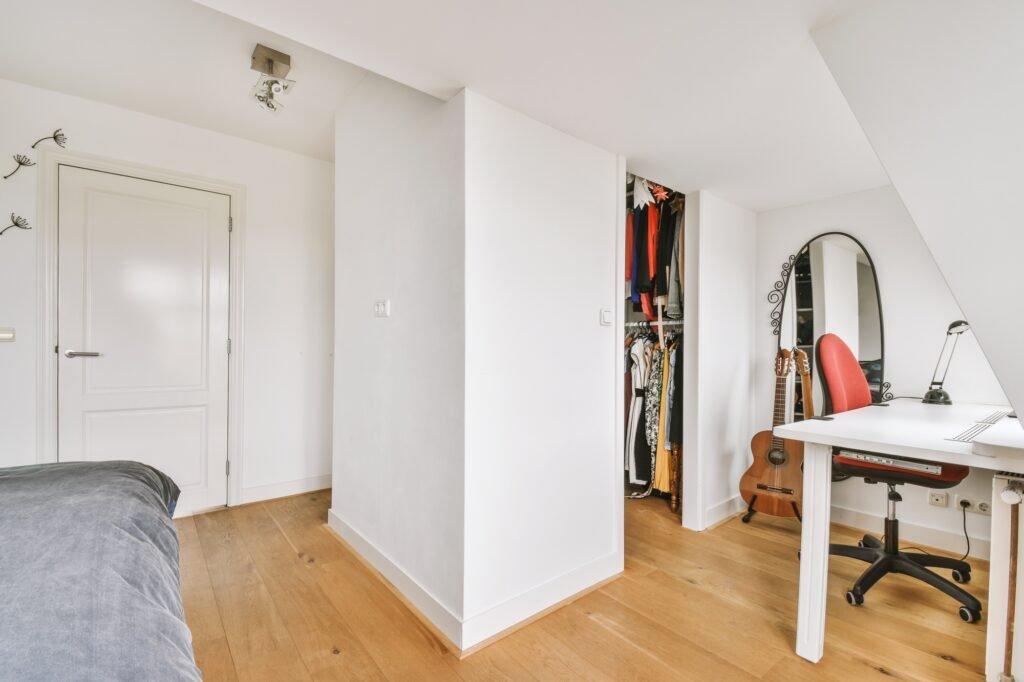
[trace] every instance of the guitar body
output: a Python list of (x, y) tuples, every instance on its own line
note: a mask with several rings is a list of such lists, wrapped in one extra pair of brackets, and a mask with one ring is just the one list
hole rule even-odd
[[(775, 516), (801, 518), (804, 442), (786, 440), (775, 436), (772, 429), (757, 433), (751, 440), (753, 462), (740, 480), (740, 494), (748, 506), (747, 512), (742, 518), (743, 523), (749, 523), (754, 513), (759, 512)], [(776, 385), (773, 409), (773, 428), (786, 422), (787, 382), (792, 366), (793, 355), (797, 358), (803, 385), (803, 399), (810, 402), (810, 368), (806, 353), (799, 348), (793, 353), (781, 347), (777, 352), (775, 365)], [(807, 406), (813, 415), (813, 406), (808, 402)]]
[(749, 509), (774, 516), (787, 517), (798, 516), (801, 507), (803, 475), (802, 468), (804, 442), (774, 439), (771, 430), (758, 432), (752, 439), (751, 446), (754, 461), (740, 480), (740, 492)]

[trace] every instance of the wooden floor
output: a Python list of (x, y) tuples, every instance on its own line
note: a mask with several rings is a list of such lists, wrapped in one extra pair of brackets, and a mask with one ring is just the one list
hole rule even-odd
[[(744, 680), (980, 680), (984, 663), (984, 624), (972, 626), (959, 621), (954, 601), (903, 576), (887, 576), (868, 595), (864, 607), (848, 607), (842, 595), (864, 565), (849, 559), (832, 558), (826, 655), (817, 667), (795, 656), (793, 650), (797, 587), (799, 530), (796, 521), (758, 517), (749, 527), (734, 519), (707, 533), (683, 531), (663, 500), (626, 501), (626, 570), (622, 577), (459, 662), (388, 589), (323, 527), (331, 498), (326, 491), (177, 520), (181, 538), (182, 589), (197, 660), (206, 680), (552, 680)], [(975, 560), (973, 591), (985, 603), (988, 565)], [(857, 541), (851, 531), (836, 527), (833, 541)]]

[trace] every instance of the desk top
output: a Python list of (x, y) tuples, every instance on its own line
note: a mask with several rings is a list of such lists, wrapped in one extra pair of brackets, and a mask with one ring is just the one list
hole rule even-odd
[[(1019, 438), (1020, 447), (1003, 447), (978, 454), (971, 442), (953, 440), (959, 435), (998, 413), (1006, 413), (1010, 409), (1004, 406), (975, 404), (927, 405), (916, 399), (897, 399), (881, 405), (874, 405), (834, 415), (831, 421), (813, 419), (775, 427), (775, 434), (783, 438), (893, 455), (1024, 474), (1024, 429)], [(996, 423), (1002, 433), (1008, 420), (1004, 417)]]

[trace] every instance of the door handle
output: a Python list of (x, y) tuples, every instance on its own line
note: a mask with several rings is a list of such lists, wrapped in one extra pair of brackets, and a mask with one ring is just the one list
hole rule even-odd
[(97, 352), (83, 351), (68, 350), (64, 352), (65, 357), (69, 358), (82, 357), (99, 357), (101, 353)]

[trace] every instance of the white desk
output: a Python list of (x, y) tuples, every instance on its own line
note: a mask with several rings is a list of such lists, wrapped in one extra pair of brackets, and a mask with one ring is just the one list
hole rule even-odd
[[(950, 406), (926, 405), (915, 399), (898, 399), (882, 405), (875, 405), (835, 415), (831, 421), (809, 420), (776, 427), (775, 433), (783, 438), (805, 441), (800, 576), (796, 653), (815, 663), (823, 656), (829, 552), (832, 446), (952, 464), (1024, 474), (1024, 429), (1015, 442), (1011, 431), (1010, 443), (999, 443), (1003, 447), (987, 449), (995, 456), (977, 455), (971, 443), (948, 440), (998, 411), (1009, 411), (1007, 407), (995, 405), (957, 404)], [(993, 546), (1002, 539), (992, 537)]]

